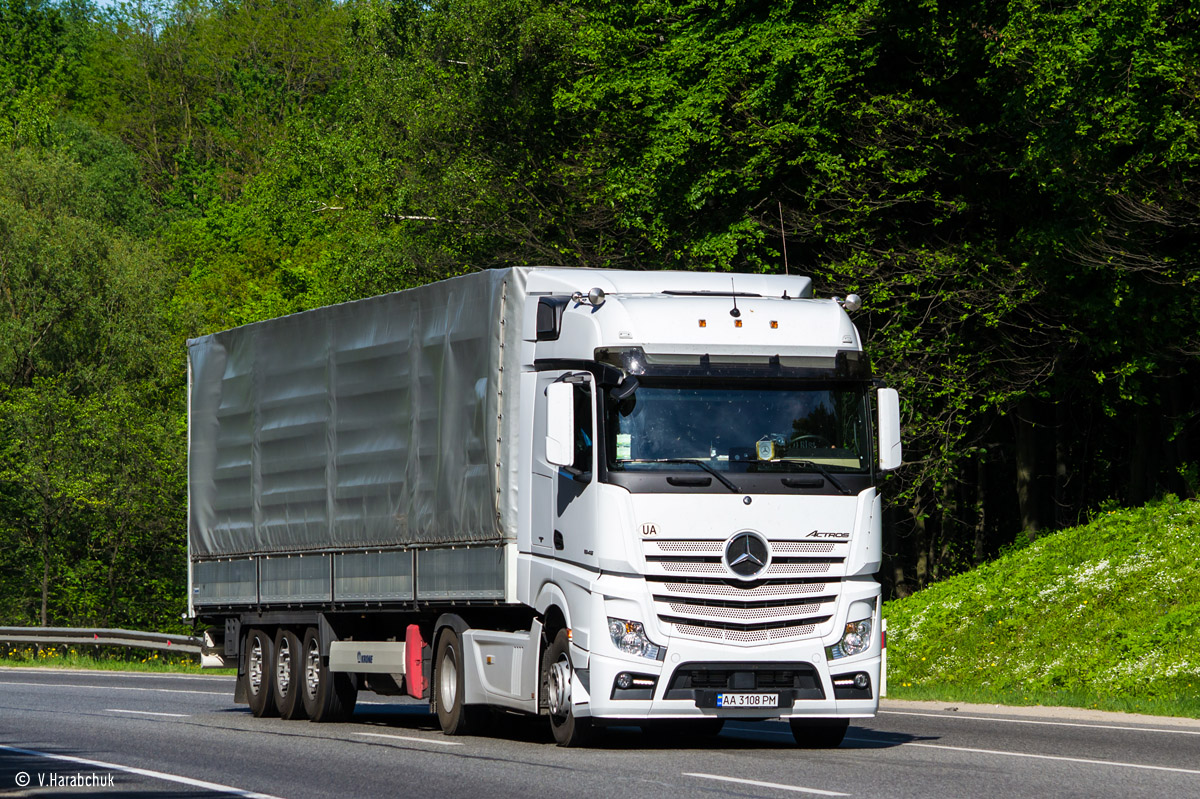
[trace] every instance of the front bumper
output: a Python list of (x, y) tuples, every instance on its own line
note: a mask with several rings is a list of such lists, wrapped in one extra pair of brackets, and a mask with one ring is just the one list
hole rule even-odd
[[(829, 664), (819, 641), (772, 647), (758, 647), (751, 653), (742, 651), (740, 660), (731, 660), (729, 648), (677, 640), (669, 644), (665, 661), (637, 661), (590, 652), (585, 689), (590, 701), (576, 706), (576, 714), (602, 721), (699, 718), (753, 719), (823, 717), (865, 718), (876, 715), (881, 663), (877, 648), (874, 655), (842, 659)], [(778, 697), (777, 707), (718, 707), (718, 694), (770, 694)], [(869, 686), (865, 691), (848, 683), (857, 674), (865, 674)], [(616, 679), (623, 673), (633, 677), (633, 684), (625, 690), (619, 687)], [(652, 678), (653, 687), (644, 684)]]

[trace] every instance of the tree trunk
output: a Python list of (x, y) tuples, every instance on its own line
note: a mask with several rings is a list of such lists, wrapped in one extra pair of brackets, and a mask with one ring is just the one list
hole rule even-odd
[(41, 589), (40, 626), (45, 627), (49, 626), (48, 621), (48, 597), (50, 581), (50, 538), (49, 531), (43, 529), (42, 544), (43, 570)]
[(1055, 427), (1055, 465), (1053, 497), (1054, 501), (1054, 521), (1056, 528), (1060, 529), (1072, 525), (1075, 520), (1071, 501), (1068, 496), (1068, 490), (1071, 479), (1070, 463), (1070, 441), (1068, 437), (1069, 421), (1066, 403), (1060, 399), (1054, 403)]
[(1043, 525), (1039, 508), (1037, 438), (1039, 431), (1036, 422), (1036, 404), (1032, 398), (1027, 397), (1022, 399), (1018, 405), (1014, 419), (1016, 475), (1018, 502), (1022, 530), (1030, 534), (1034, 534), (1041, 530)]
[(1153, 444), (1155, 438), (1154, 423), (1149, 408), (1139, 406), (1134, 415), (1130, 456), (1129, 502), (1134, 505), (1144, 504), (1151, 498), (1155, 485), (1154, 473), (1157, 462), (1157, 449)]
[(972, 559), (972, 565), (977, 566), (984, 562), (986, 555), (987, 526), (987, 518), (985, 510), (986, 484), (986, 454), (985, 450), (980, 450), (975, 457), (974, 505), (975, 513), (974, 536)]

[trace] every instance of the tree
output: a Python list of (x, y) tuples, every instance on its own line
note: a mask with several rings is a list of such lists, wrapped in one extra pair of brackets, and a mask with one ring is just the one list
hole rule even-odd
[(95, 197), (94, 188), (124, 184), (130, 165), (126, 152), (106, 138), (76, 127), (61, 137), (75, 142), (87, 163), (86, 167), (66, 152), (26, 148), (0, 153), (0, 415), (0, 537), (3, 541), (2, 569), (15, 579), (6, 580), (4, 606), (20, 620), (46, 623), (108, 623), (124, 619), (153, 619), (159, 625), (171, 616), (166, 600), (180, 591), (183, 564), (153, 553), (182, 554), (183, 464), (178, 396), (165, 391), (183, 365), (179, 354), (171, 355), (163, 315), (172, 278), (153, 251), (119, 225), (141, 223), (131, 214), (137, 198), (116, 200)]

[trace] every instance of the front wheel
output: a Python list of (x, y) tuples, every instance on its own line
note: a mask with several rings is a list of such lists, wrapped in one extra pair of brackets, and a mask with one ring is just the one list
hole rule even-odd
[(842, 742), (846, 734), (849, 724), (849, 719), (814, 719), (794, 718), (789, 720), (794, 739), (799, 746), (807, 748), (837, 748)]
[(570, 658), (568, 630), (561, 629), (543, 654), (542, 678), (543, 693), (546, 697), (552, 731), (558, 746), (569, 747), (585, 746), (591, 741), (595, 729), (591, 719), (576, 717), (573, 710), (572, 691), (573, 668)]
[(489, 718), (489, 710), (485, 707), (465, 705), (465, 661), (460, 636), (451, 628), (445, 628), (439, 636), (435, 659), (435, 681), (434, 704), (441, 729), (445, 735), (475, 735), (485, 731)]

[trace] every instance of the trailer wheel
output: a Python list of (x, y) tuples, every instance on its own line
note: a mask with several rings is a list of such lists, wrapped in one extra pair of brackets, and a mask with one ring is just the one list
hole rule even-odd
[(542, 664), (542, 689), (547, 701), (552, 732), (559, 746), (568, 747), (586, 746), (591, 741), (595, 729), (590, 718), (578, 718), (574, 715), (571, 691), (573, 669), (570, 659), (568, 631), (562, 628), (544, 652)]
[(305, 706), (301, 698), (304, 669), (303, 647), (299, 637), (290, 630), (282, 629), (276, 635), (275, 642), (274, 694), (275, 705), (281, 717), (290, 720), (306, 718)]
[(822, 749), (827, 748), (837, 748), (842, 742), (846, 734), (849, 724), (849, 719), (814, 719), (794, 718), (789, 720), (792, 733), (797, 744), (802, 747)]
[(438, 638), (435, 659), (434, 690), (434, 704), (440, 727), (445, 735), (477, 735), (483, 733), (491, 720), (487, 707), (464, 705), (465, 691), (465, 663), (460, 637), (453, 628), (444, 628)]
[(306, 629), (301, 648), (303, 655), (302, 668), (297, 675), (300, 681), (299, 692), (305, 713), (313, 722), (340, 722), (352, 717), (357, 698), (357, 689), (349, 674), (329, 671), (322, 657), (319, 633), (315, 627)]
[(274, 683), (272, 676), (274, 668), (274, 639), (260, 628), (252, 628), (248, 633), (244, 650), (247, 698), (251, 711), (255, 717), (267, 717), (275, 715), (277, 711), (273, 697)]

